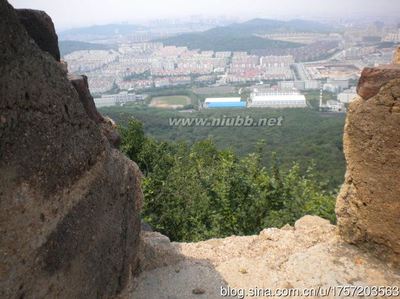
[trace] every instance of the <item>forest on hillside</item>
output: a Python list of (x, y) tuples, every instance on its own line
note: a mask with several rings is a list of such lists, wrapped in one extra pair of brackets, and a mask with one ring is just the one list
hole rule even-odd
[[(344, 179), (345, 164), (342, 149), (342, 137), (345, 117), (341, 114), (322, 114), (311, 109), (275, 109), (205, 110), (189, 113), (134, 105), (130, 106), (102, 108), (100, 112), (114, 119), (120, 127), (122, 139), (122, 151), (130, 158), (137, 163), (144, 174), (143, 187), (144, 196), (143, 219), (158, 231), (168, 236), (175, 241), (195, 241), (218, 237), (255, 234), (267, 227), (280, 227), (288, 223), (292, 224), (306, 214), (318, 215), (335, 222), (334, 208), (337, 191)], [(261, 118), (283, 117), (282, 125), (271, 127), (222, 127), (170, 126), (169, 119), (174, 118), (214, 118), (227, 116), (251, 117), (256, 120)]]
[[(136, 119), (143, 123), (144, 132), (148, 136), (160, 141), (183, 141), (189, 144), (207, 139), (211, 139), (218, 149), (222, 150), (229, 149), (240, 157), (255, 152), (258, 143), (261, 148), (260, 156), (262, 165), (268, 168), (272, 166), (271, 154), (276, 152), (276, 158), (279, 162), (281, 168), (286, 171), (290, 169), (294, 163), (298, 163), (300, 170), (303, 175), (307, 168), (314, 163), (317, 178), (327, 191), (336, 191), (344, 180), (345, 162), (343, 153), (342, 140), (345, 115), (341, 114), (324, 114), (308, 109), (255, 109), (233, 110), (204, 110), (192, 113), (183, 113), (172, 110), (167, 110), (136, 106), (127, 106), (123, 107), (116, 107), (102, 108), (101, 112), (115, 120), (119, 126), (125, 127), (132, 118)], [(215, 118), (224, 116), (231, 117), (239, 116), (244, 117), (248, 116), (257, 119), (282, 116), (284, 120), (281, 127), (171, 127), (168, 119), (177, 117), (182, 118)]]
[(186, 33), (157, 40), (166, 45), (185, 46), (191, 49), (196, 49), (218, 51), (250, 51), (258, 49), (283, 49), (300, 47), (304, 44), (269, 39), (258, 36), (269, 33), (296, 32), (326, 33), (334, 30), (329, 26), (315, 22), (300, 20), (282, 21), (266, 19), (254, 19), (243, 23), (237, 23), (222, 27), (218, 27), (202, 32)]
[(335, 222), (335, 197), (333, 193), (325, 191), (323, 186), (316, 177), (315, 168), (312, 163), (303, 174), (297, 162), (287, 170), (283, 170), (275, 153), (271, 154), (271, 167), (264, 167), (261, 160), (262, 143), (258, 144), (255, 152), (239, 156), (229, 149), (219, 150), (211, 139), (207, 139), (189, 144), (185, 142), (160, 141), (145, 135), (142, 123), (132, 118), (126, 126), (121, 128), (122, 142), (121, 150), (130, 158), (138, 164), (144, 175), (142, 189), (144, 194), (143, 219), (156, 230), (166, 235), (173, 241), (196, 241), (233, 235), (247, 235), (256, 234), (266, 227), (281, 227), (287, 224), (292, 224), (304, 215), (317, 215)]

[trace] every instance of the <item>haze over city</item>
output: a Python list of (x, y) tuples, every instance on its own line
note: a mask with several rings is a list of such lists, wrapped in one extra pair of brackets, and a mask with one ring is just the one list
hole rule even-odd
[(58, 30), (80, 26), (105, 24), (119, 22), (128, 22), (132, 23), (164, 18), (182, 18), (197, 15), (212, 17), (223, 16), (236, 18), (240, 21), (257, 17), (270, 18), (305, 18), (320, 19), (337, 17), (343, 19), (355, 17), (367, 17), (379, 19), (383, 17), (396, 17), (400, 15), (400, 6), (397, 0), (384, 0), (380, 1), (370, 0), (330, 0), (326, 1), (314, 0), (302, 0), (298, 1), (288, 0), (273, 1), (267, 0), (206, 0), (200, 1), (188, 0), (158, 0), (140, 1), (118, 0), (106, 0), (102, 1), (90, 0), (81, 1), (77, 0), (64, 1), (42, 0), (10, 0), (11, 4), (18, 8), (29, 8), (45, 10), (52, 18)]

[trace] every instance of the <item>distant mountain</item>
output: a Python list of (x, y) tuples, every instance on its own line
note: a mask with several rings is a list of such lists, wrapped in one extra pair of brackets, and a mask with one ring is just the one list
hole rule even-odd
[(84, 50), (107, 50), (116, 49), (116, 47), (117, 46), (92, 43), (83, 42), (79, 41), (71, 41), (67, 40), (69, 41), (60, 41), (59, 43), (59, 47), (61, 56), (64, 56), (71, 53), (75, 51)]
[(190, 49), (194, 49), (220, 51), (248, 51), (256, 49), (275, 48), (293, 48), (302, 46), (302, 44), (289, 42), (272, 40), (254, 36), (240, 36), (232, 34), (219, 33), (206, 33), (208, 34), (198, 33), (184, 34), (174, 37), (158, 40), (166, 45), (186, 46)]
[(58, 33), (60, 40), (74, 40), (89, 39), (87, 38), (94, 39), (109, 38), (118, 35), (127, 35), (139, 31), (145, 30), (147, 28), (142, 26), (137, 25), (125, 24), (109, 24), (107, 25), (98, 25), (87, 27), (77, 28), (71, 29), (64, 31)]
[(252, 20), (238, 24), (234, 24), (227, 27), (233, 30), (237, 30), (243, 33), (254, 34), (280, 33), (293, 32), (304, 32), (321, 33), (325, 33), (332, 32), (334, 29), (330, 26), (316, 22), (312, 21), (302, 20), (297, 19), (288, 21), (283, 21), (267, 19), (254, 19)]
[(221, 51), (247, 51), (256, 49), (275, 48), (290, 48), (302, 46), (301, 44), (281, 41), (271, 40), (255, 36), (257, 34), (281, 33), (290, 32), (302, 32), (325, 33), (333, 31), (332, 27), (319, 23), (310, 21), (300, 20), (283, 21), (264, 19), (255, 19), (242, 23), (237, 23), (227, 26), (214, 28), (203, 32), (182, 34), (167, 38), (156, 40), (162, 42), (167, 45), (185, 46), (191, 49), (195, 49)]
[(392, 48), (392, 49), (397, 47), (400, 46), (400, 43), (393, 42), (389, 42), (385, 41), (384, 42), (380, 42), (375, 45), (380, 49), (387, 48)]

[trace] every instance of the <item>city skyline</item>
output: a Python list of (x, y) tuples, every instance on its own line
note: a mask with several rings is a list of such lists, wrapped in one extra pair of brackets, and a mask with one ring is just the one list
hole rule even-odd
[(383, 16), (398, 18), (400, 14), (400, 7), (397, 0), (384, 0), (380, 1), (368, 0), (329, 0), (325, 1), (315, 0), (303, 0), (299, 1), (287, 0), (274, 1), (258, 0), (252, 0), (251, 5), (245, 0), (207, 0), (201, 1), (185, 0), (171, 0), (167, 1), (157, 0), (139, 1), (117, 0), (106, 0), (102, 1), (88, 0), (81, 1), (73, 0), (66, 2), (57, 2), (50, 0), (11, 0), (10, 3), (17, 8), (28, 8), (44, 10), (51, 16), (58, 30), (62, 30), (75, 27), (125, 22), (138, 23), (156, 19), (179, 19), (195, 15), (207, 17), (218, 17), (222, 15), (242, 21), (247, 19), (256, 18), (303, 18), (318, 19), (339, 17), (344, 19), (363, 16), (378, 19)]

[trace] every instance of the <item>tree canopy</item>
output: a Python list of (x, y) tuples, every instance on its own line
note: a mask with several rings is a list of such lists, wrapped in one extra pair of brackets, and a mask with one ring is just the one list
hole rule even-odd
[(122, 150), (139, 165), (144, 174), (143, 185), (144, 198), (143, 219), (157, 230), (168, 236), (174, 241), (197, 241), (217, 237), (255, 234), (268, 227), (280, 227), (288, 223), (292, 224), (301, 217), (308, 214), (317, 215), (335, 222), (335, 200), (333, 194), (323, 191), (323, 187), (316, 179), (314, 165), (311, 164), (305, 173), (301, 171), (298, 164), (294, 163), (288, 171), (282, 171), (276, 154), (272, 154), (272, 166), (268, 168), (264, 167), (261, 160), (262, 143), (258, 145), (256, 151), (241, 157), (230, 150), (219, 150), (210, 138), (193, 143), (160, 141), (145, 136), (142, 123), (132, 118), (126, 128), (121, 128), (122, 142)]

